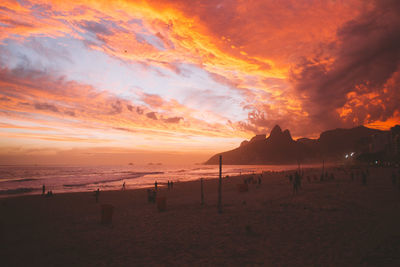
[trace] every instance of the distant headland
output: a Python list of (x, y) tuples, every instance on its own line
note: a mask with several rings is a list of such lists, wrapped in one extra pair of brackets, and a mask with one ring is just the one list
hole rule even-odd
[(287, 129), (283, 131), (278, 124), (271, 131), (269, 137), (264, 134), (255, 136), (248, 141), (243, 141), (240, 146), (232, 150), (216, 154), (204, 163), (207, 164), (218, 164), (219, 155), (223, 155), (223, 164), (241, 165), (254, 164), (284, 164), (313, 163), (325, 161), (337, 162), (347, 160), (378, 161), (399, 161), (400, 156), (400, 124), (393, 127), (388, 131), (384, 131), (360, 126), (349, 129), (339, 129), (329, 130), (321, 133), (318, 139), (301, 138), (293, 140), (290, 133)]

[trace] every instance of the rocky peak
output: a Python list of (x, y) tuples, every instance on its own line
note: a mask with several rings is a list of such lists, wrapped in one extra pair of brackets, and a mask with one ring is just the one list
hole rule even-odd
[(275, 125), (277, 126), (273, 126), (275, 127), (271, 130), (270, 135), (271, 138), (276, 138), (274, 137), (280, 136), (282, 135), (282, 131), (279, 125)]
[(283, 137), (286, 139), (292, 140), (292, 138), (289, 130), (287, 129), (283, 131)]
[(272, 130), (268, 139), (273, 142), (288, 142), (293, 141), (293, 140), (289, 131), (289, 130), (286, 129), (283, 133), (280, 127), (281, 126), (276, 125)]
[(261, 140), (265, 140), (266, 139), (266, 135), (264, 134), (260, 134), (255, 136), (249, 141), (252, 142)]
[(240, 147), (247, 145), (249, 142), (250, 141), (245, 140), (241, 142)]

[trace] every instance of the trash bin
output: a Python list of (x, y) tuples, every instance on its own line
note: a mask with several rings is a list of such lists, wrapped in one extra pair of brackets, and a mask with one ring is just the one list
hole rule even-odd
[(151, 189), (147, 189), (148, 202), (151, 203), (155, 203), (156, 197), (156, 191)]
[(159, 196), (161, 197), (157, 197), (157, 208), (159, 212), (165, 211), (166, 209), (166, 197), (164, 196)]
[(104, 224), (110, 224), (112, 223), (112, 219), (114, 207), (112, 205), (108, 204), (102, 204), (101, 207), (101, 223)]

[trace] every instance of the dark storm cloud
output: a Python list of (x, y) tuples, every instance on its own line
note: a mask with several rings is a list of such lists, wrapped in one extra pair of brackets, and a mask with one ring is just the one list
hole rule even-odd
[(307, 121), (302, 120), (298, 120), (298, 115), (290, 111), (284, 112), (274, 109), (271, 105), (267, 104), (263, 104), (255, 107), (251, 106), (247, 107), (249, 111), (247, 120), (238, 123), (239, 128), (245, 131), (251, 132), (255, 134), (262, 134), (269, 133), (274, 126), (277, 125), (281, 126), (284, 129), (288, 129), (293, 132), (300, 136), (305, 136), (310, 134), (310, 130), (314, 130), (309, 126)]
[(114, 34), (103, 24), (94, 21), (90, 21), (84, 20), (80, 22), (81, 29), (82, 28), (86, 30), (95, 34), (110, 35)]
[(138, 107), (136, 107), (136, 112), (140, 115), (142, 115), (144, 111), (142, 108)]
[(64, 111), (64, 114), (69, 115), (67, 116), (75, 117), (76, 115), (74, 111)]
[(182, 120), (184, 119), (181, 117), (169, 117), (171, 118), (167, 118), (163, 120), (164, 122), (169, 123), (178, 123)]
[[(337, 32), (337, 40), (324, 48), (324, 52), (331, 55), (335, 58), (334, 63), (329, 65), (326, 58), (319, 56), (313, 59), (305, 59), (296, 66), (292, 71), (291, 79), (303, 105), (303, 109), (309, 113), (311, 121), (325, 127), (346, 125), (335, 110), (344, 106), (348, 102), (347, 95), (350, 91), (360, 95), (375, 93), (373, 104), (370, 98), (357, 99), (366, 102), (359, 105), (353, 105), (352, 111), (348, 116), (362, 124), (367, 119), (372, 120), (372, 118), (384, 120), (391, 116), (399, 108), (392, 103), (399, 100), (399, 81), (396, 77), (396, 72), (400, 71), (400, 1), (376, 1), (374, 9), (342, 25)], [(397, 86), (385, 86), (389, 79), (396, 82)]]
[(35, 103), (34, 105), (35, 109), (40, 110), (46, 110), (51, 111), (57, 113), (59, 112), (58, 108), (54, 105), (47, 103)]
[(131, 133), (135, 133), (138, 131), (135, 131), (135, 130), (123, 127), (113, 127), (113, 129), (121, 131), (123, 131)]
[(156, 115), (156, 112), (148, 112), (150, 113), (146, 113), (146, 116), (151, 119), (156, 120), (158, 119)]
[(1, 18), (0, 21), (1, 22), (5, 24), (7, 24), (13, 27), (21, 26), (24, 27), (29, 27), (33, 28), (35, 26), (32, 24), (21, 21), (19, 21), (11, 19)]
[(111, 114), (120, 114), (122, 111), (122, 107), (123, 109), (121, 101), (117, 100), (116, 101), (111, 103)]

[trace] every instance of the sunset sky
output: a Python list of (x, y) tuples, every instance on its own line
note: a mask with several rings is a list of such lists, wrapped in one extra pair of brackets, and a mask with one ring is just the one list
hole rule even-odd
[(136, 1), (120, 0), (16, 1), (2, 0), (0, 6), (0, 164), (29, 163), (89, 163), (202, 162), (214, 153), (234, 148), (242, 141), (260, 133), (268, 133), (275, 124), (291, 131), (293, 137), (318, 137), (321, 131), (341, 127), (364, 125), (386, 130), (400, 121), (400, 1), (392, 0), (367, 1), (363, 0), (213, 0)]

